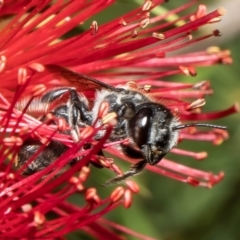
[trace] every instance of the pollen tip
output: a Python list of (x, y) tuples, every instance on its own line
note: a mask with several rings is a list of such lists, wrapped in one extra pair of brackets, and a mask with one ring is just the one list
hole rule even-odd
[(212, 189), (213, 185), (211, 182), (208, 183), (204, 186), (208, 189)]
[(234, 105), (234, 108), (236, 112), (240, 112), (239, 102), (238, 104), (237, 101)]
[(30, 204), (25, 204), (21, 206), (22, 211), (26, 213), (31, 211), (32, 209), (32, 205)]
[(126, 87), (132, 88), (133, 89), (137, 89), (137, 83), (133, 81), (130, 81), (126, 83)]
[(80, 183), (76, 184), (76, 187), (79, 192), (82, 192), (84, 190), (84, 186)]
[(207, 152), (200, 152), (196, 154), (196, 159), (199, 160), (203, 160), (204, 159), (208, 156)]
[(139, 186), (133, 181), (129, 180), (127, 180), (126, 183), (130, 190), (134, 193), (138, 193), (140, 190)]
[(42, 72), (46, 69), (45, 68), (42, 64), (38, 63), (32, 63), (28, 65), (28, 67), (37, 72)]
[(210, 82), (208, 81), (203, 81), (199, 82), (195, 84), (194, 84), (192, 88), (195, 90), (205, 89), (203, 90), (208, 89), (210, 88)]
[(198, 99), (196, 100), (185, 107), (186, 110), (192, 110), (197, 109), (205, 105), (206, 102), (205, 99)]
[(80, 181), (79, 180), (77, 177), (73, 176), (69, 179), (69, 183), (76, 184)]
[(121, 24), (123, 26), (127, 26), (127, 22), (122, 18), (121, 19), (119, 22), (119, 24)]
[(34, 211), (34, 221), (37, 225), (41, 225), (44, 224), (45, 220), (46, 221), (45, 217), (40, 211), (36, 211), (35, 213)]
[(91, 33), (93, 35), (97, 34), (98, 30), (98, 25), (97, 21), (93, 21), (90, 27)]
[(136, 38), (138, 34), (138, 32), (135, 28), (131, 33), (131, 37), (134, 38)]
[(143, 19), (139, 24), (139, 27), (142, 29), (147, 27), (150, 22), (150, 19), (149, 18), (145, 18), (147, 19)]
[(98, 118), (102, 118), (107, 115), (107, 114), (109, 110), (109, 103), (107, 101), (103, 101), (100, 105), (98, 113)]
[(219, 53), (221, 51), (219, 47), (217, 46), (212, 46), (210, 47), (209, 47), (206, 49), (207, 53), (212, 54)]
[(84, 165), (79, 174), (79, 178), (78, 178), (81, 182), (85, 182), (87, 179), (90, 173), (90, 168), (89, 168), (85, 166)]
[(221, 145), (223, 143), (224, 139), (221, 137), (218, 138), (213, 141), (214, 146), (215, 145)]
[(153, 32), (152, 35), (155, 39), (156, 38), (160, 40), (164, 40), (165, 38), (165, 37), (163, 33), (159, 33)]
[(152, 5), (152, 1), (151, 0), (147, 0), (143, 5), (142, 7), (142, 11), (149, 11)]
[(5, 215), (9, 214), (12, 210), (11, 206), (10, 208), (9, 206), (4, 213), (4, 215)]
[(87, 190), (85, 194), (85, 199), (88, 201), (94, 198), (94, 197), (97, 193), (97, 192), (95, 188), (91, 188), (87, 189)]
[(225, 176), (225, 174), (222, 170), (218, 175), (219, 179), (222, 180)]
[(32, 89), (31, 92), (33, 97), (36, 97), (42, 94), (46, 91), (46, 86), (43, 84), (37, 84), (39, 85), (35, 85)]
[(7, 60), (6, 56), (2, 55), (0, 58), (0, 71), (1, 73), (4, 69), (6, 65)]
[(125, 208), (129, 208), (131, 206), (132, 202), (132, 191), (131, 193), (130, 189), (127, 189), (124, 194), (124, 206)]
[(107, 123), (111, 125), (112, 126), (116, 126), (117, 122), (117, 114), (114, 112), (110, 113), (109, 113), (102, 118), (102, 122), (103, 124), (107, 124)]
[(27, 79), (27, 73), (28, 75), (27, 70), (27, 69), (22, 67), (18, 69), (18, 84), (20, 85), (24, 85)]
[(217, 10), (218, 12), (221, 16), (225, 15), (226, 11), (225, 8), (221, 7), (220, 6)]
[(120, 186), (118, 187), (111, 193), (110, 198), (112, 202), (116, 202), (124, 195), (124, 191), (125, 191), (123, 187)]
[(93, 127), (89, 126), (85, 127), (81, 132), (80, 135), (80, 139), (85, 139), (90, 137), (94, 132), (94, 131)]
[(11, 179), (11, 180), (15, 179), (15, 175), (13, 173), (9, 173), (7, 176), (7, 179)]

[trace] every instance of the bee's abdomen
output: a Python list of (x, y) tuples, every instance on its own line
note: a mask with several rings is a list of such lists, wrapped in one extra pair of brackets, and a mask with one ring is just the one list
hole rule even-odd
[[(24, 175), (30, 175), (43, 169), (50, 165), (53, 162), (59, 157), (60, 157), (62, 153), (66, 151), (67, 147), (64, 145), (58, 142), (54, 141), (50, 142), (47, 146), (43, 148), (43, 145), (38, 141), (32, 139), (28, 139), (21, 148), (18, 154), (18, 165), (17, 167), (19, 168), (25, 164), (29, 161), (30, 161), (28, 165), (26, 167), (23, 172)], [(28, 159), (32, 158), (33, 158), (32, 161)]]

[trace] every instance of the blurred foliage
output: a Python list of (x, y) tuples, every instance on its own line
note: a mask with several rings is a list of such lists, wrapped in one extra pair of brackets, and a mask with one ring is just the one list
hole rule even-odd
[[(147, 171), (133, 179), (141, 186), (141, 191), (138, 195), (134, 196), (134, 205), (128, 210), (124, 210), (120, 208), (108, 214), (108, 218), (140, 233), (145, 234), (157, 239), (186, 240), (236, 240), (240, 239), (240, 229), (238, 225), (240, 222), (240, 154), (239, 148), (240, 140), (240, 117), (238, 113), (234, 115), (217, 121), (217, 123), (228, 126), (230, 135), (230, 139), (219, 146), (214, 146), (209, 143), (201, 143), (197, 144), (189, 141), (181, 145), (180, 148), (191, 149), (197, 151), (206, 151), (210, 154), (206, 160), (197, 162), (189, 158), (182, 158), (174, 156), (178, 162), (194, 167), (205, 170), (210, 170), (216, 173), (223, 170), (225, 173), (225, 178), (222, 182), (211, 189), (196, 188), (158, 175)], [(221, 65), (208, 68), (204, 68), (198, 69), (198, 75), (194, 78), (188, 78), (180, 76), (173, 80), (181, 81), (191, 81), (196, 82), (205, 79), (209, 79), (214, 90), (214, 95), (207, 98), (206, 111), (223, 109), (228, 107), (235, 102), (240, 102), (240, 54), (239, 35), (225, 43), (220, 48), (231, 50), (234, 63), (227, 66)], [(108, 20), (134, 8), (135, 4), (129, 0), (119, 0), (109, 13), (109, 15), (105, 13), (95, 17), (98, 22), (105, 22), (107, 16)], [(91, 183), (99, 185), (109, 178), (107, 170), (92, 169), (94, 178)], [(90, 239), (78, 232), (76, 232), (68, 236), (68, 239)], [(179, 6), (181, 1), (170, 1), (167, 5), (167, 7)], [(102, 194), (110, 194), (112, 186), (101, 190)], [(127, 169), (129, 165), (125, 164), (123, 169)], [(208, 5), (213, 1), (204, 1)], [(71, 199), (77, 203), (80, 199)], [(231, 16), (230, 12), (223, 19)], [(216, 44), (212, 38), (212, 45)]]

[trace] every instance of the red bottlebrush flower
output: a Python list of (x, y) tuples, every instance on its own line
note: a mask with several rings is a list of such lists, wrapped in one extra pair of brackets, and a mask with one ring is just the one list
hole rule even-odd
[[(140, 190), (133, 181), (126, 181), (126, 185), (116, 187), (108, 198), (100, 198), (96, 187), (87, 187), (86, 182), (90, 173), (89, 162), (109, 169), (119, 175), (122, 171), (113, 160), (98, 154), (100, 150), (104, 149), (131, 162), (133, 160), (118, 152), (113, 146), (120, 143), (128, 145), (129, 139), (113, 142), (107, 141), (116, 124), (116, 113), (108, 113), (109, 107), (106, 103), (102, 103), (98, 112), (97, 121), (91, 124), (83, 124), (76, 130), (71, 128), (64, 117), (65, 112), (59, 117), (51, 112), (67, 100), (65, 95), (53, 97), (53, 102), (42, 103), (40, 108), (38, 99), (51, 89), (70, 85), (68, 80), (55, 75), (47, 67), (52, 64), (62, 66), (95, 78), (112, 86), (123, 85), (130, 80), (136, 81), (128, 83), (129, 87), (147, 95), (150, 99), (163, 103), (182, 123), (219, 119), (237, 111), (237, 107), (233, 106), (228, 109), (210, 113), (201, 113), (201, 107), (205, 104), (204, 97), (213, 93), (208, 81), (192, 84), (168, 82), (163, 80), (164, 77), (180, 74), (196, 76), (195, 67), (217, 64), (232, 63), (229, 51), (222, 51), (215, 47), (201, 52), (167, 56), (168, 54), (210, 37), (219, 36), (219, 30), (200, 37), (193, 37), (194, 32), (202, 26), (219, 20), (225, 11), (220, 8), (208, 14), (203, 4), (192, 14), (182, 13), (196, 3), (192, 1), (161, 16), (151, 16), (151, 10), (165, 1), (161, 0), (146, 0), (143, 5), (133, 11), (100, 26), (94, 19), (89, 29), (78, 35), (62, 40), (61, 37), (80, 24), (84, 25), (85, 21), (112, 4), (115, 0), (81, 1), (69, 1), (33, 0), (31, 1), (18, 1), (18, 5), (6, 0), (2, 8), (2, 16), (8, 14), (16, 14), (10, 22), (1, 30), (0, 49), (0, 72), (1, 76), (0, 113), (1, 128), (0, 171), (1, 182), (0, 195), (1, 222), (0, 227), (1, 237), (16, 237), (35, 238), (42, 237), (57, 238), (77, 229), (81, 229), (99, 239), (121, 239), (114, 230), (120, 230), (143, 239), (147, 238), (102, 218), (103, 215), (122, 204), (127, 208), (132, 204), (132, 195)], [(221, 180), (223, 173), (216, 175), (193, 169), (171, 161), (165, 159), (153, 166), (146, 166), (150, 170), (192, 185), (210, 187)], [(210, 141), (218, 145), (228, 136), (225, 130), (200, 130), (196, 127), (181, 129), (179, 140), (189, 139), (199, 141)], [(198, 160), (205, 158), (207, 154), (188, 151), (176, 147), (172, 149), (172, 153), (192, 157)], [(76, 82), (74, 86), (86, 102), (94, 97), (89, 85), (85, 89)], [(68, 203), (65, 199), (75, 193), (81, 195), (85, 202), (81, 207)], [(42, 170), (28, 176), (23, 175), (30, 166)], [(45, 152), (51, 164), (35, 160)], [(21, 153), (27, 160), (19, 163)], [(96, 136), (100, 131), (104, 134), (96, 141)], [(69, 168), (69, 163), (76, 163)]]
[(19, 12), (28, 4), (30, 4), (31, 0), (21, 0), (17, 1), (11, 0), (1, 0), (0, 3), (0, 8), (1, 10), (0, 15), (3, 16), (13, 14), (15, 14)]

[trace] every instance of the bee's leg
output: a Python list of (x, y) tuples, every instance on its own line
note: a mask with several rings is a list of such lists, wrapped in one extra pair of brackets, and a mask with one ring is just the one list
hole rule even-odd
[(143, 161), (140, 161), (132, 166), (129, 171), (125, 172), (124, 174), (120, 176), (116, 176), (116, 177), (109, 180), (105, 182), (106, 183), (102, 185), (105, 186), (106, 186), (117, 183), (120, 183), (124, 181), (128, 178), (139, 173), (143, 170), (147, 163), (147, 161), (145, 160), (141, 160)]
[(79, 127), (83, 127), (92, 123), (92, 117), (89, 110), (88, 106), (88, 102), (85, 96), (81, 94), (80, 94), (73, 88), (67, 87), (63, 87), (65, 88), (58, 88), (46, 93), (42, 96), (41, 101), (44, 102), (50, 103), (55, 101), (59, 99), (65, 95), (66, 94), (68, 94), (68, 99), (66, 104), (63, 104), (57, 107), (53, 112), (54, 115), (60, 118), (64, 118), (67, 122), (71, 128), (71, 134), (73, 138), (74, 141), (76, 142), (80, 140), (79, 133)]
[(127, 128), (128, 120), (132, 118), (135, 114), (135, 107), (133, 103), (129, 102), (124, 102), (121, 106), (114, 110), (117, 114), (118, 118), (117, 120), (117, 124), (114, 128), (114, 130), (111, 135), (110, 138), (111, 141), (116, 141), (121, 140), (127, 138)]
[(69, 99), (67, 103), (68, 122), (72, 130), (71, 129), (71, 134), (73, 138), (74, 141), (77, 142), (80, 140), (79, 131), (79, 127), (83, 127), (91, 124), (92, 120), (88, 107), (86, 103), (86, 98), (82, 95), (78, 94), (76, 91), (71, 89)]
[(123, 105), (120, 106), (117, 111), (118, 116), (122, 117), (120, 118), (128, 119), (132, 118), (135, 114), (135, 107), (133, 103), (128, 101), (129, 102), (124, 102)]

